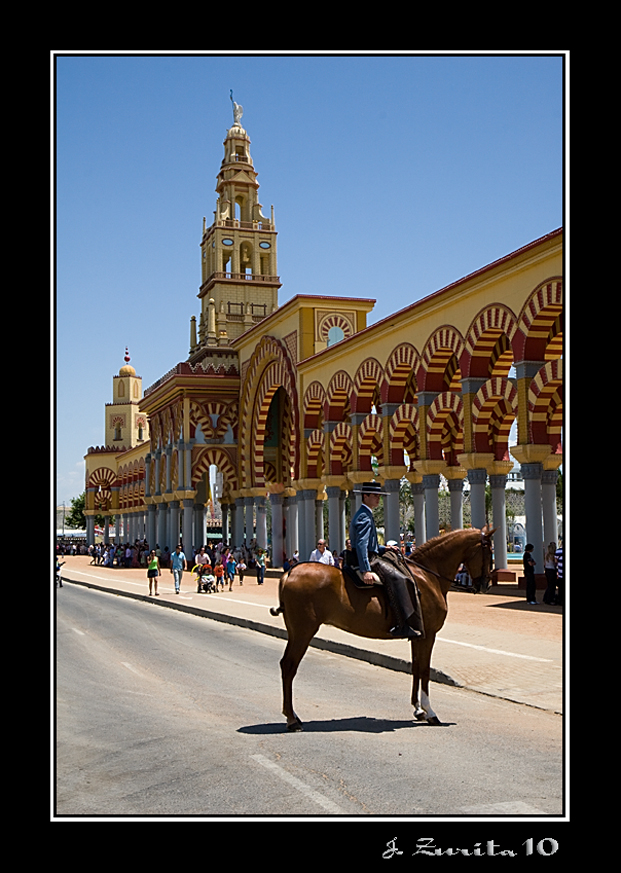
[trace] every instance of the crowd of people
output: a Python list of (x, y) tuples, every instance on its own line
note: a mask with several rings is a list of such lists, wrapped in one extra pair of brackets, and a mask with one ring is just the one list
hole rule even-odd
[[(542, 599), (544, 604), (553, 605), (563, 605), (564, 601), (563, 552), (562, 544), (550, 542), (543, 556), (543, 567), (546, 579), (546, 588)], [(523, 558), (523, 564), (526, 587), (526, 600), (529, 605), (539, 605), (536, 596), (536, 573), (540, 572), (537, 561), (533, 555), (534, 545), (528, 542), (525, 547)]]
[[(90, 545), (72, 542), (57, 542), (57, 559), (66, 555), (89, 555), (94, 565), (140, 569), (151, 571), (150, 582), (157, 592), (157, 582), (152, 570), (169, 570), (175, 576), (175, 589), (179, 592), (183, 571), (196, 572), (198, 589), (202, 591), (200, 578), (206, 578), (209, 582), (202, 588), (213, 591), (224, 590), (226, 584), (231, 591), (236, 575), (241, 586), (247, 573), (255, 574), (258, 585), (263, 585), (268, 559), (267, 550), (258, 547), (255, 539), (248, 545), (231, 548), (220, 542), (213, 546), (208, 544), (192, 550), (191, 556), (185, 555), (180, 544), (172, 553), (167, 545), (162, 551), (157, 543), (153, 550), (147, 542), (138, 540), (132, 544), (99, 543)], [(547, 582), (542, 603), (562, 605), (564, 597), (562, 544), (550, 543), (543, 557), (543, 568)], [(330, 551), (325, 539), (321, 538), (307, 560), (318, 562), (339, 568), (354, 563), (351, 540), (347, 539), (345, 548), (339, 553)], [(533, 554), (533, 545), (526, 544), (523, 561), (526, 584), (526, 600), (531, 605), (537, 605), (535, 573), (540, 572)], [(284, 559), (283, 570), (289, 570), (301, 560), (297, 549), (292, 556)], [(461, 568), (455, 583), (467, 586), (465, 568)], [(409, 555), (414, 547), (408, 540), (402, 547), (403, 554)], [(153, 558), (157, 559), (157, 567), (153, 566)]]

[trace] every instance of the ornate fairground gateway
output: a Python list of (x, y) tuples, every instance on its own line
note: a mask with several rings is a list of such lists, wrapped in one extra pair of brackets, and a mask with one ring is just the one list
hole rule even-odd
[[(278, 306), (277, 236), (273, 208), (268, 218), (262, 212), (248, 134), (241, 124), (242, 108), (234, 103), (234, 122), (225, 137), (213, 224), (202, 227), (200, 314), (190, 318), (190, 354), (144, 391), (128, 356), (113, 382), (113, 401), (106, 405), (105, 447), (89, 448), (86, 458), (87, 541), (93, 542), (95, 513), (123, 518), (125, 540), (143, 539), (173, 549), (181, 538), (185, 550), (203, 544), (211, 467), (216, 466), (222, 477), (221, 507), (224, 539), (235, 547), (252, 540), (269, 549), (274, 567), (298, 550), (305, 559), (321, 534), (328, 536), (331, 550), (344, 549), (346, 495), (355, 511), (357, 485), (376, 476), (384, 487), (385, 539), (399, 539), (399, 486), (408, 479), (413, 494), (418, 545), (439, 533), (438, 492), (441, 474), (449, 482), (452, 528), (463, 527), (462, 496), (465, 480), (469, 482), (473, 527), (484, 527), (486, 481), (491, 484), (496, 568), (506, 567), (505, 485), (515, 457), (524, 477), (527, 537), (541, 553), (544, 543), (557, 540), (555, 487), (562, 456), (562, 416), (563, 234), (560, 228), (368, 327), (366, 319), (375, 302), (371, 299), (298, 295)], [(517, 445), (508, 448), (509, 431), (517, 419)], [(271, 503), (272, 537), (267, 544), (267, 501)], [(328, 530), (324, 531), (324, 501), (328, 506)]]

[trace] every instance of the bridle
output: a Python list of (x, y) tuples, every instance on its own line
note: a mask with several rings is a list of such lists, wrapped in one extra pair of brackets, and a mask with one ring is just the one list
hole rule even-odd
[(482, 589), (484, 593), (489, 587), (491, 576), (492, 562), (493, 564), (492, 553), (492, 541), (490, 535), (481, 532), (482, 566), (482, 573), (479, 577), (473, 578), (473, 586), (478, 594)]

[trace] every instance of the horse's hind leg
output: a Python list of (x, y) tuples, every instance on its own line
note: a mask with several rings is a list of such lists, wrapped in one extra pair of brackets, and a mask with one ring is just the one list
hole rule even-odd
[(312, 638), (319, 628), (319, 624), (310, 632), (306, 632), (301, 636), (293, 634), (289, 628), (289, 639), (283, 656), (280, 662), (283, 688), (283, 713), (287, 720), (287, 727), (289, 731), (299, 731), (303, 729), (302, 722), (295, 713), (293, 707), (293, 695), (292, 691), (293, 681), (299, 666)]
[(411, 700), (414, 711), (414, 717), (418, 720), (426, 720), (428, 724), (437, 725), (442, 724), (431, 706), (429, 695), (429, 684), (431, 657), (432, 648), (435, 641), (435, 634), (420, 641), (412, 641), (412, 661), (413, 683)]

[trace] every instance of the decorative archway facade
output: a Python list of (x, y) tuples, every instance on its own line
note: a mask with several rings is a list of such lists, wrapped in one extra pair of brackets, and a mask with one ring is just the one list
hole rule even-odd
[[(202, 231), (201, 315), (190, 319), (190, 355), (145, 391), (139, 402), (140, 426), (123, 445), (108, 444), (87, 454), (87, 515), (102, 509), (131, 516), (147, 539), (174, 548), (178, 540), (197, 546), (204, 540), (209, 471), (216, 466), (222, 475), (223, 537), (235, 546), (252, 540), (269, 549), (275, 566), (297, 549), (305, 559), (319, 534), (329, 536), (331, 548), (343, 549), (347, 508), (357, 508), (357, 486), (375, 474), (385, 486), (385, 537), (399, 539), (399, 488), (408, 481), (414, 498), (418, 543), (438, 533), (438, 490), (442, 476), (451, 493), (451, 525), (461, 527), (463, 483), (469, 482), (473, 524), (481, 527), (485, 516), (485, 487), (489, 478), (494, 504), (496, 565), (505, 560), (504, 491), (513, 456), (522, 466), (526, 490), (527, 536), (537, 547), (556, 539), (556, 513), (550, 497), (562, 458), (563, 386), (563, 234), (560, 228), (369, 327), (366, 320), (376, 301), (362, 298), (297, 295), (279, 307), (274, 214), (262, 216), (247, 135), (237, 120), (227, 134), (213, 224)], [(115, 388), (114, 427), (127, 418), (136, 386), (125, 371), (122, 392)], [(517, 445), (509, 447), (509, 433), (517, 423)], [(328, 531), (323, 530), (325, 501), (328, 506)], [(243, 203), (242, 213), (233, 218), (235, 203)], [(271, 514), (271, 537), (268, 542), (268, 506)]]

